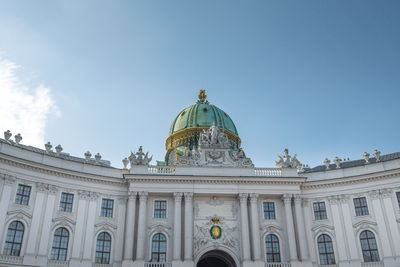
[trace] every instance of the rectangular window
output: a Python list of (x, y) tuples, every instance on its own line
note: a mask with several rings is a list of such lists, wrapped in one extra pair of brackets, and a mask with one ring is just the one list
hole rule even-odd
[(400, 192), (398, 192), (396, 193), (399, 209), (400, 207)]
[(15, 202), (16, 204), (27, 205), (29, 204), (29, 199), (31, 190), (31, 186), (27, 186), (25, 185), (19, 184), (17, 190), (16, 199), (15, 197)]
[(359, 198), (355, 198), (353, 199), (355, 208), (356, 216), (370, 215), (369, 214), (366, 198), (365, 197), (361, 197)]
[(156, 200), (154, 203), (154, 218), (166, 218), (167, 206), (167, 201), (163, 200)]
[(275, 206), (274, 202), (263, 202), (264, 219), (268, 220), (272, 220), (276, 219), (275, 212)]
[(325, 202), (317, 202), (313, 203), (313, 208), (314, 212), (315, 220), (323, 220), (327, 219), (327, 214), (326, 209)]
[(64, 192), (61, 194), (60, 205), (60, 211), (65, 212), (72, 212), (73, 200), (74, 196), (73, 194), (65, 193)]
[(113, 208), (114, 200), (108, 199), (102, 199), (101, 214), (102, 217), (107, 217), (112, 218), (113, 214)]

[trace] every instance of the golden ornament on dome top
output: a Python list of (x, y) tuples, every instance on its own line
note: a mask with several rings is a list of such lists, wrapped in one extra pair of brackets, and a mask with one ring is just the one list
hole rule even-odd
[(205, 101), (207, 97), (206, 93), (205, 95), (205, 90), (203, 89), (201, 89), (198, 96), (200, 102), (202, 105)]

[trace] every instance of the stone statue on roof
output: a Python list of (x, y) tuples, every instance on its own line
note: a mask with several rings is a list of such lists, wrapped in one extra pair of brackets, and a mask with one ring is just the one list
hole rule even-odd
[(131, 154), (128, 159), (129, 159), (131, 165), (149, 165), (149, 164), (152, 159), (152, 155), (149, 159), (148, 154), (148, 152), (144, 153), (141, 145), (138, 150), (139, 151), (135, 153), (131, 152)]
[(301, 163), (297, 158), (297, 154), (294, 154), (294, 156), (292, 158), (289, 154), (289, 152), (287, 148), (284, 151), (284, 155), (282, 156), (278, 155), (279, 159), (279, 161), (275, 161), (277, 167), (280, 168), (301, 168)]

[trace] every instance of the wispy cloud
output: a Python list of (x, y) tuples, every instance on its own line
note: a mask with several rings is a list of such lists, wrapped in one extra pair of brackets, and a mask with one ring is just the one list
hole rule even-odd
[(23, 137), (22, 143), (34, 146), (42, 147), (44, 143), (44, 137), (46, 124), (50, 111), (58, 115), (60, 114), (51, 95), (50, 89), (42, 85), (36, 86), (31, 86), (27, 84), (17, 71), (19, 66), (13, 62), (0, 57), (0, 128), (1, 134), (8, 129), (14, 134), (20, 133)]

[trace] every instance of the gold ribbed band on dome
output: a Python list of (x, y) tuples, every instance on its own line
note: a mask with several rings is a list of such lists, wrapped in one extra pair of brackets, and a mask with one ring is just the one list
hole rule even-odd
[[(176, 132), (168, 137), (166, 140), (166, 145), (167, 155), (172, 150), (181, 145), (191, 140), (195, 140), (195, 137), (199, 138), (200, 133), (204, 130), (208, 130), (210, 128), (208, 127), (196, 127), (194, 128), (190, 128), (186, 129)], [(224, 130), (224, 132), (227, 136), (230, 141), (234, 143), (239, 147), (240, 147), (241, 143), (241, 139), (236, 135), (227, 130)]]

